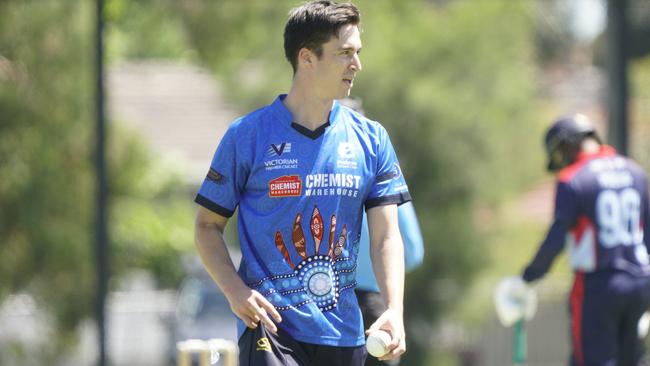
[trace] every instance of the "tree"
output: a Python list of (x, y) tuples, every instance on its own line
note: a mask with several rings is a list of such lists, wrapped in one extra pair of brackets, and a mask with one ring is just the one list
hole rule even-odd
[[(0, 280), (0, 299), (15, 291), (30, 291), (51, 311), (60, 329), (73, 330), (77, 323), (79, 314), (88, 314), (91, 307), (93, 280), (89, 229), (92, 221), (92, 173), (89, 157), (89, 127), (91, 98), (90, 41), (83, 38), (84, 12), (89, 10), (87, 6), (79, 8), (73, 3), (50, 2), (42, 3), (0, 3), (0, 44), (5, 82), (0, 83), (0, 149), (3, 157), (0, 163), (0, 174), (3, 178), (0, 188), (0, 235), (3, 239), (0, 254), (2, 265)], [(69, 16), (69, 22), (55, 24), (54, 14)], [(56, 346), (70, 342), (69, 335), (55, 339)], [(81, 60), (76, 65), (71, 60)]]
[[(95, 288), (93, 251), (94, 195), (94, 172), (92, 168), (93, 140), (93, 3), (70, 1), (0, 2), (0, 178), (0, 302), (10, 293), (27, 292), (34, 296), (44, 311), (51, 315), (53, 330), (46, 344), (36, 346), (44, 364), (52, 364), (76, 339), (76, 327), (81, 320), (91, 316)], [(152, 269), (164, 284), (170, 285), (179, 281), (180, 273), (178, 255), (191, 247), (191, 203), (185, 196), (179, 196), (177, 176), (166, 168), (162, 170), (153, 163), (142, 143), (135, 137), (112, 126), (110, 130), (109, 153), (112, 268), (115, 279), (127, 268), (135, 265)], [(0, 363), (19, 363), (22, 352), (19, 348), (1, 351)]]

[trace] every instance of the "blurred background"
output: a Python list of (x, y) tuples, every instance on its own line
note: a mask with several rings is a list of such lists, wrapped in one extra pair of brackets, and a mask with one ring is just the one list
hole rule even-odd
[[(0, 0), (0, 365), (96, 365), (99, 353), (97, 305), (102, 278), (108, 281), (102, 330), (109, 365), (169, 365), (175, 362), (175, 342), (189, 338), (235, 338), (234, 321), (225, 298), (204, 273), (196, 257), (193, 242), (194, 197), (225, 128), (235, 117), (267, 104), (290, 86), (291, 69), (283, 54), (282, 33), (288, 10), (301, 2), (254, 0), (104, 0), (104, 74), (106, 107), (106, 272), (98, 272), (97, 237), (96, 47), (97, 3), (89, 0)], [(558, 115), (581, 111), (593, 119), (604, 137), (612, 134), (614, 126), (626, 126), (627, 153), (650, 170), (650, 3), (642, 0), (613, 1), (610, 8), (605, 0), (357, 0), (362, 15), (363, 67), (351, 94), (362, 99), (367, 116), (385, 125), (395, 146), (417, 210), (425, 241), (425, 264), (407, 276), (406, 315), (409, 348), (402, 365), (499, 366), (510, 364), (511, 331), (497, 324), (491, 294), (500, 277), (519, 274), (543, 238), (552, 213), (553, 177), (546, 175), (541, 137), (545, 128)], [(565, 365), (568, 357), (567, 291), (573, 280), (563, 256), (546, 279), (536, 285), (541, 301), (537, 316), (528, 325), (529, 365)], [(234, 257), (238, 256), (233, 219), (227, 228)], [(624, 91), (624, 113), (615, 113), (620, 89)], [(624, 79), (612, 77), (615, 64), (624, 65)], [(613, 31), (612, 23), (624, 24), (626, 31)]]

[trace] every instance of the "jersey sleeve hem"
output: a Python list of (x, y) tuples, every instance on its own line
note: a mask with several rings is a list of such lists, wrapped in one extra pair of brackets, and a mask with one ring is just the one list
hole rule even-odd
[(197, 195), (194, 201), (205, 208), (218, 214), (225, 217), (231, 217), (234, 213), (234, 211), (223, 207), (215, 203), (204, 196), (197, 194)]
[(385, 205), (395, 204), (400, 205), (409, 201), (411, 201), (411, 197), (409, 192), (405, 192), (396, 194), (369, 199), (365, 201), (365, 209), (367, 210), (374, 207)]

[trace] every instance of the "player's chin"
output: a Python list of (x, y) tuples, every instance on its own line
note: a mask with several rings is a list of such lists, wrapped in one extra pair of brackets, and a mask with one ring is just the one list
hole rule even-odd
[(341, 90), (334, 99), (342, 99), (346, 98), (350, 96), (350, 92), (351, 90), (352, 89), (348, 88), (344, 90)]

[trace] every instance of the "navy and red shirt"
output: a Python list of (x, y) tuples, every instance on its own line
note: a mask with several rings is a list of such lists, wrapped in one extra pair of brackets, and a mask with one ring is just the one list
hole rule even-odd
[(556, 190), (554, 221), (534, 258), (524, 271), (523, 278), (526, 282), (531, 282), (545, 275), (555, 258), (566, 245), (569, 252), (571, 266), (573, 271), (587, 273), (608, 270), (617, 270), (624, 271), (636, 276), (646, 276), (650, 274), (648, 255), (648, 240), (650, 233), (648, 191), (648, 184), (645, 172), (633, 161), (617, 154), (611, 146), (603, 145), (597, 153), (580, 153), (576, 161), (559, 172)]

